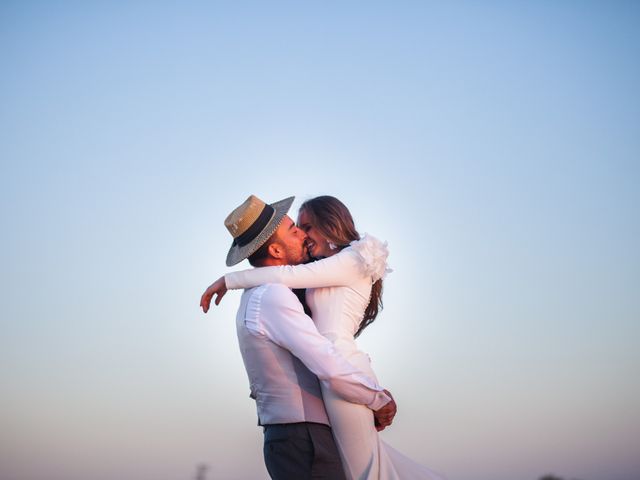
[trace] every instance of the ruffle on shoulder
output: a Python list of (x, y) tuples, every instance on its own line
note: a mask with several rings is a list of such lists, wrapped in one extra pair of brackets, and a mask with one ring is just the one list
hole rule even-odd
[(358, 255), (362, 261), (361, 265), (364, 273), (372, 278), (374, 282), (392, 272), (392, 269), (389, 268), (386, 261), (389, 253), (387, 246), (387, 242), (383, 242), (368, 234), (364, 234), (361, 239), (351, 242), (350, 246)]

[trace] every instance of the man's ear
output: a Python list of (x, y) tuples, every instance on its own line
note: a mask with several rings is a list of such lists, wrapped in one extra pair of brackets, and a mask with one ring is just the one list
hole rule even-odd
[(278, 242), (274, 242), (269, 245), (268, 250), (269, 255), (273, 258), (279, 259), (283, 258), (284, 254), (284, 248)]

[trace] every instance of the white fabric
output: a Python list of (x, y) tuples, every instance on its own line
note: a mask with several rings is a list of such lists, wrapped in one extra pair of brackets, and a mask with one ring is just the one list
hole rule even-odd
[[(265, 286), (247, 290), (243, 293), (236, 320), (236, 327), (240, 349), (250, 383), (251, 396), (256, 402), (259, 425), (305, 422), (312, 422), (329, 425), (329, 420), (322, 399), (321, 387), (317, 377), (297, 358), (288, 351), (270, 340), (261, 324), (259, 317), (263, 295), (269, 289)], [(287, 289), (280, 284), (281, 289)]]
[[(286, 286), (279, 284), (262, 285), (250, 291), (245, 310), (239, 310), (237, 323), (259, 339), (256, 341), (269, 341), (298, 358), (326, 387), (334, 391), (340, 398), (375, 409), (380, 408), (390, 400), (376, 381), (368, 377), (341, 356), (330, 341), (319, 333), (311, 318), (304, 313), (303, 308), (296, 296)], [(262, 371), (279, 370), (282, 366), (282, 359), (266, 355), (259, 359), (248, 359), (247, 370), (254, 369)], [(263, 383), (261, 391), (273, 390), (273, 386)], [(242, 341), (246, 343), (251, 341), (239, 337), (244, 359), (245, 357)], [(289, 388), (297, 388), (294, 380)], [(250, 360), (260, 360), (259, 365)], [(269, 423), (288, 423), (273, 421)], [(254, 341), (250, 347), (256, 346)]]
[(360, 256), (362, 275), (371, 277), (373, 282), (385, 277), (387, 273), (393, 272), (388, 266), (386, 261), (388, 256), (387, 242), (382, 242), (376, 238), (368, 234), (364, 234), (361, 240), (354, 241), (350, 243), (351, 248)]
[[(386, 245), (373, 237), (368, 236), (330, 257), (305, 265), (261, 268), (227, 274), (225, 280), (228, 288), (246, 288), (276, 281), (292, 288), (307, 288), (307, 302), (313, 313), (313, 319), (320, 333), (333, 342), (336, 349), (355, 366), (375, 378), (368, 355), (358, 349), (353, 336), (359, 325), (369, 301), (372, 283), (387, 272), (386, 261), (388, 253)], [(395, 480), (405, 479), (420, 480), (435, 480), (443, 478), (427, 468), (409, 459), (382, 442), (375, 428), (372, 411), (364, 407), (344, 400), (323, 386), (322, 391), (325, 405), (348, 479)]]

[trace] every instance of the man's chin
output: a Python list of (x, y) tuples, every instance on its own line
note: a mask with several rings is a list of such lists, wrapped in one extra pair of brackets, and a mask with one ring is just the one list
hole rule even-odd
[(318, 258), (314, 253), (313, 249), (307, 249), (306, 251), (307, 255), (307, 259), (305, 263), (306, 263), (317, 260)]
[(313, 259), (309, 250), (305, 245), (302, 250), (301, 261), (300, 263), (308, 263), (312, 261)]
[(289, 265), (294, 265), (305, 264), (310, 262), (314, 260), (309, 256), (307, 252), (306, 251), (296, 257), (289, 257), (287, 263)]

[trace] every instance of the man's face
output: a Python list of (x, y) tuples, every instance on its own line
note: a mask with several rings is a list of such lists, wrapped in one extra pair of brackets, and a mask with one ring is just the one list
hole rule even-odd
[(285, 255), (284, 261), (289, 265), (295, 265), (307, 262), (309, 258), (305, 242), (307, 237), (303, 230), (299, 229), (295, 224), (291, 218), (287, 215), (283, 219), (276, 231), (278, 241), (284, 249)]

